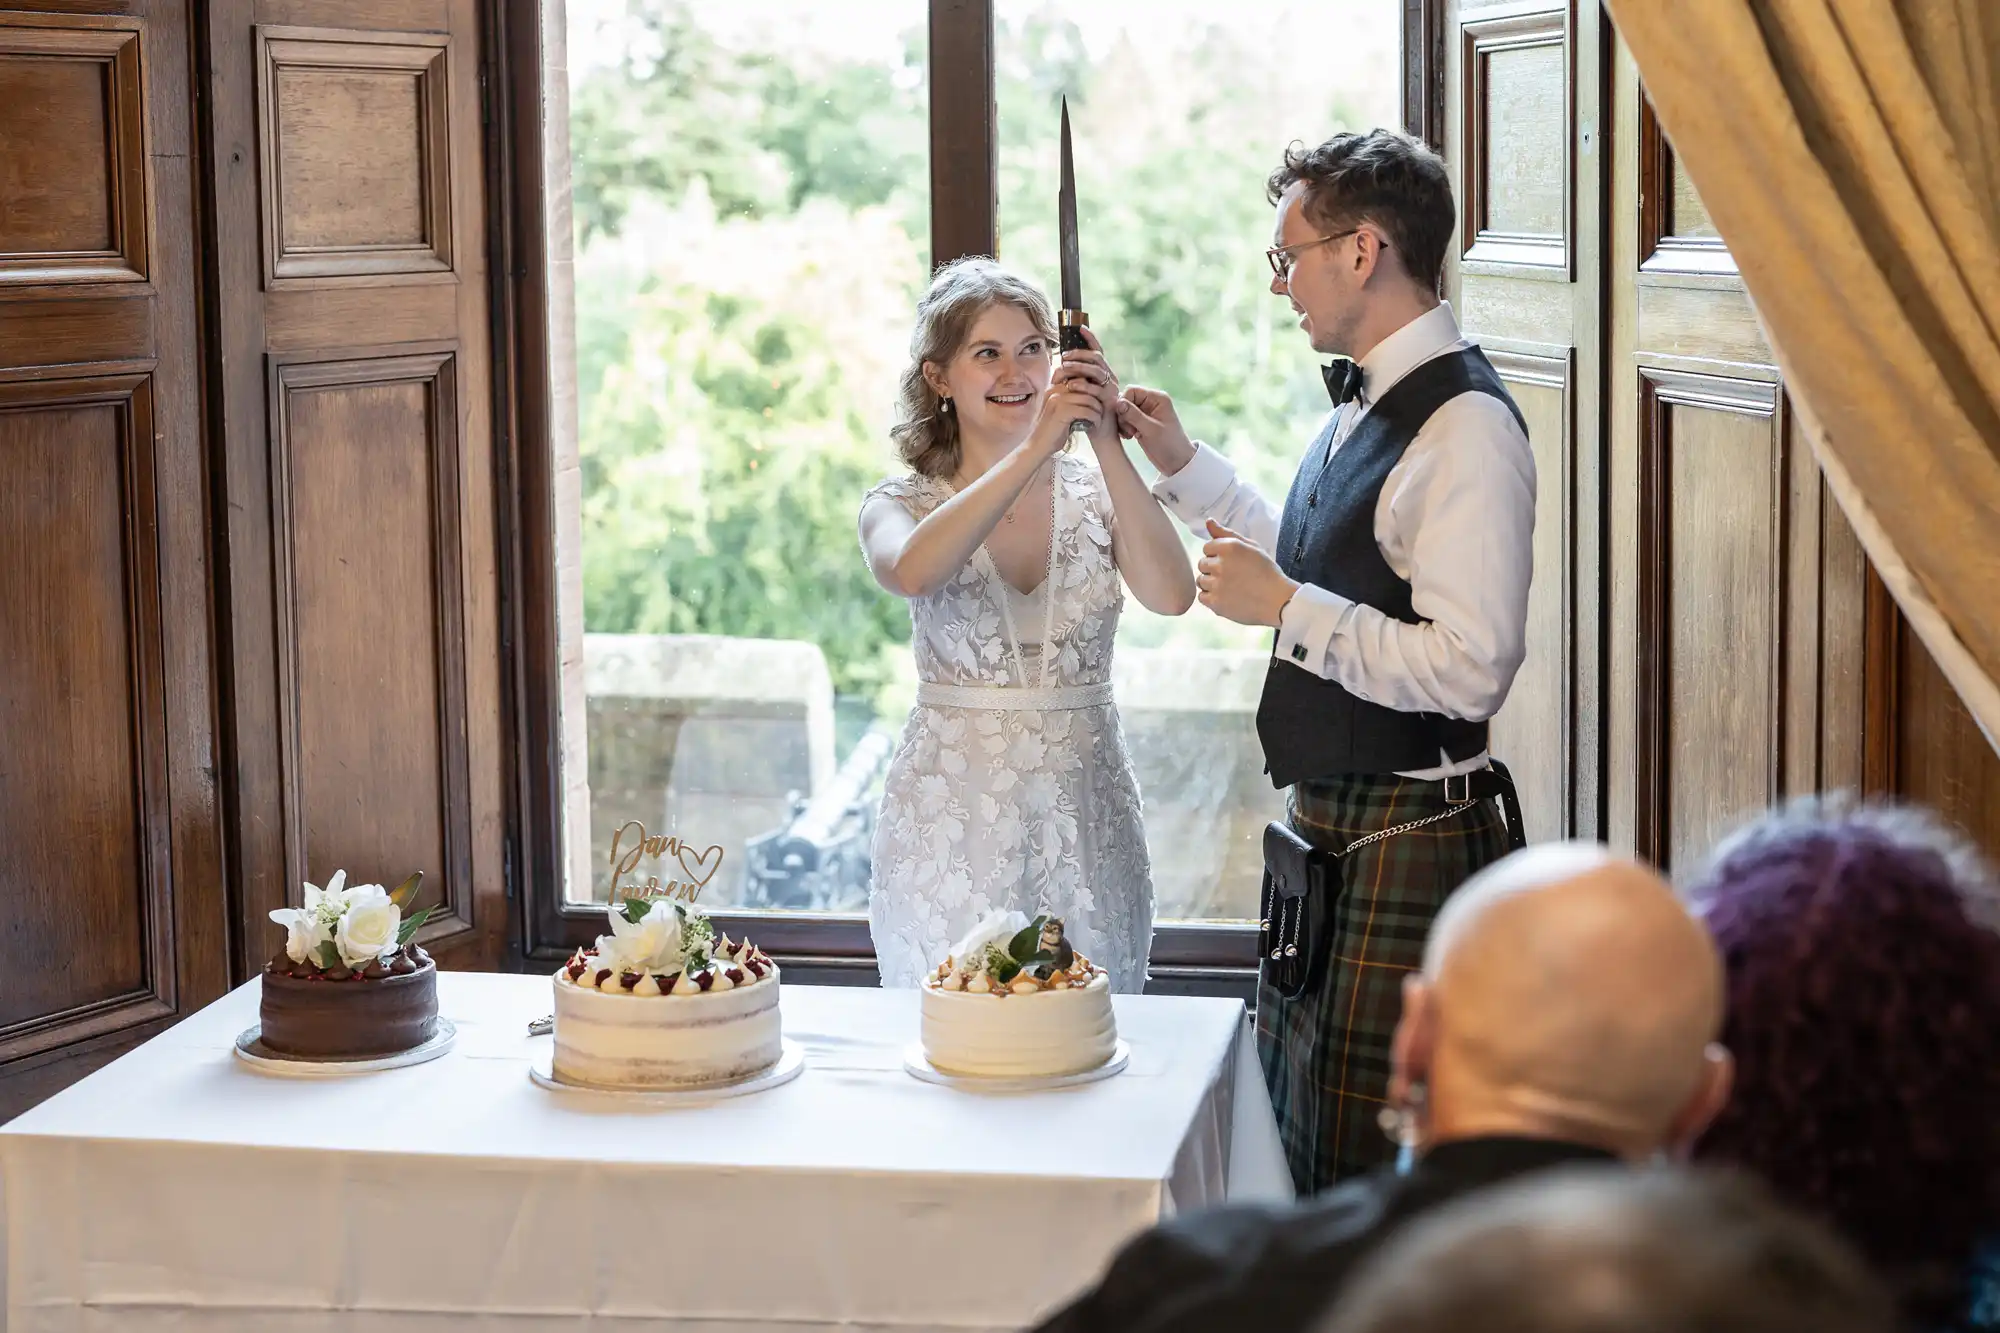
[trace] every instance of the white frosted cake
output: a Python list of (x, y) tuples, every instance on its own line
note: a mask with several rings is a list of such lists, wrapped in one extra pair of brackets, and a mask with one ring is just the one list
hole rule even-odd
[(1102, 1066), (1113, 1057), (1117, 1041), (1109, 975), (1068, 945), (1061, 920), (1012, 912), (989, 917), (970, 933), (923, 983), (921, 1003), (921, 1038), (925, 1058), (939, 1071), (967, 1077), (1034, 1078), (1077, 1074)]
[(626, 899), (611, 907), (612, 933), (572, 956), (555, 975), (553, 1078), (562, 1083), (618, 1090), (690, 1089), (739, 1083), (771, 1069), (782, 1056), (778, 967), (750, 943), (717, 938), (708, 916), (693, 905), (663, 900)]

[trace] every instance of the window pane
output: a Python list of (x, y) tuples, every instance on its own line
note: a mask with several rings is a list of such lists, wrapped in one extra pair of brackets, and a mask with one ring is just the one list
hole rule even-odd
[(623, 862), (640, 826), (686, 845), (638, 860), (621, 881), (706, 881), (700, 900), (713, 909), (863, 910), (868, 832), (889, 741), (912, 697), (907, 609), (877, 589), (857, 549), (856, 512), (862, 492), (888, 472), (890, 413), (915, 299), (928, 272), (928, 163), (923, 0), (828, 4), (821, 0), (567, 0), (576, 351), (581, 557), (564, 610), (582, 603), (581, 698), (571, 671), (564, 726), (585, 728), (588, 792), (573, 791), (567, 895), (574, 903), (608, 898), (614, 841)]
[[(1217, 447), (1269, 496), (1283, 497), (1298, 458), (1329, 408), (1314, 357), (1283, 299), (1268, 292), (1272, 213), (1262, 186), (1289, 141), (1319, 142), (1337, 131), (1400, 123), (1397, 0), (996, 0), (1001, 257), (1056, 291), (1058, 97), (1068, 95), (1077, 175), (1083, 302), (1123, 381), (1167, 389), (1192, 435)], [(1117, 695), (1142, 794), (1160, 918), (1247, 921), (1257, 912), (1263, 824), (1282, 815), (1282, 797), (1266, 780), (1253, 720), (1272, 635), (1224, 622), (1198, 606), (1181, 618), (1154, 616), (1127, 597), (1113, 663)]]

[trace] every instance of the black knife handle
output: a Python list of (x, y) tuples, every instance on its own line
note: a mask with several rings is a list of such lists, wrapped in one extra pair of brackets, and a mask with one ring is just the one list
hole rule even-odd
[(1088, 350), (1088, 344), (1083, 335), (1083, 329), (1088, 323), (1088, 312), (1066, 309), (1058, 310), (1058, 347), (1060, 352), (1075, 350)]
[[(1060, 353), (1075, 350), (1089, 350), (1089, 346), (1083, 335), (1083, 328), (1087, 325), (1088, 317), (1086, 312), (1067, 309), (1058, 310), (1058, 345)], [(1076, 420), (1071, 423), (1071, 432), (1087, 432), (1094, 423), (1087, 420)]]

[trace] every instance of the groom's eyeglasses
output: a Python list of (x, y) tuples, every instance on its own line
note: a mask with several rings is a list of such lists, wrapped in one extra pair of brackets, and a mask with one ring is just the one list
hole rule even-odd
[(1339, 240), (1358, 233), (1362, 228), (1356, 227), (1289, 246), (1271, 247), (1266, 250), (1267, 259), (1275, 275), (1282, 280), (1288, 280), (1289, 272), (1296, 262), (1297, 252), (1319, 245)]

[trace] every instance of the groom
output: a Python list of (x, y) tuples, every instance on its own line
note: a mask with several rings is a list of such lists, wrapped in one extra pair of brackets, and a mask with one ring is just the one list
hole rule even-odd
[(1342, 358), (1324, 371), (1334, 409), (1304, 455), (1282, 514), (1210, 447), (1189, 441), (1166, 393), (1128, 387), (1118, 408), (1122, 433), (1136, 438), (1161, 475), (1154, 492), (1184, 523), (1209, 537), (1198, 571), (1199, 600), (1226, 619), (1278, 631), (1256, 722), (1273, 784), (1289, 788), (1288, 825), (1334, 864), (1336, 889), (1308, 907), (1328, 926), (1312, 983), (1290, 1000), (1277, 992), (1270, 960), (1261, 959), (1256, 1036), (1296, 1185), (1306, 1195), (1393, 1158), (1395, 1147), (1381, 1127), (1403, 979), (1419, 966), (1428, 926), (1450, 892), (1518, 839), (1490, 798), (1513, 793), (1487, 756), (1487, 720), (1500, 709), (1523, 658), (1537, 479), (1523, 419), (1482, 351), (1464, 339), (1437, 291), (1456, 212), (1444, 162), (1416, 140), (1381, 129), (1290, 150), (1267, 186), (1277, 210), (1271, 293), (1288, 299), (1315, 351)]

